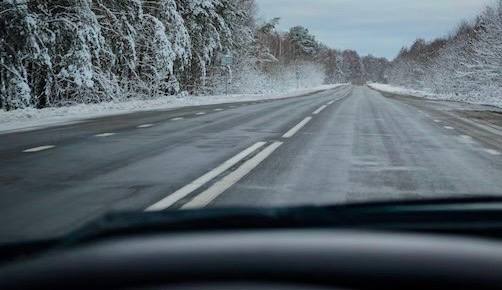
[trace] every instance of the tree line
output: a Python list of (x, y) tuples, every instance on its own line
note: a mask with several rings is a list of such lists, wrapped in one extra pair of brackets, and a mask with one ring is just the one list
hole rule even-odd
[(481, 100), (487, 103), (494, 103), (502, 97), (502, 1), (499, 0), (495, 5), (489, 6), (472, 21), (465, 21), (460, 24), (454, 33), (448, 36), (428, 41), (421, 39), (416, 40), (410, 47), (402, 49), (396, 58), (386, 70), (386, 75), (389, 83), (402, 86), (455, 97), (460, 100), (469, 101)]
[(119, 1), (109, 0), (7, 0), (0, 4), (1, 21), (0, 26), (1, 41), (0, 52), (0, 107), (7, 110), (16, 108), (58, 106), (76, 103), (90, 103), (128, 98), (151, 97), (178, 92), (182, 89), (193, 90), (206, 84), (207, 76), (217, 52), (224, 49), (240, 50), (253, 41), (248, 16), (240, 5), (247, 0), (193, 0), (189, 1), (181, 0), (123, 0)]
[[(370, 56), (362, 58), (354, 50), (340, 51), (320, 43), (305, 27), (297, 26), (285, 32), (277, 30), (278, 18), (262, 23), (256, 20), (257, 6), (253, 0), (3, 0), (0, 5), (0, 109), (7, 110), (30, 107), (38, 108), (138, 98), (153, 98), (165, 95), (182, 94), (217, 94), (226, 91), (233, 93), (263, 93), (327, 83), (348, 82), (362, 83), (367, 79), (380, 82), (384, 77), (379, 65), (387, 61)], [(234, 61), (230, 67), (222, 65), (221, 58), (227, 54), (234, 55)]]

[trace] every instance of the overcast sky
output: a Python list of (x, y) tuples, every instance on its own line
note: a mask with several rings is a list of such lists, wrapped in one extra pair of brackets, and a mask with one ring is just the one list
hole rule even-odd
[(321, 41), (331, 47), (342, 49), (353, 48), (363, 55), (370, 54), (392, 58), (396, 55), (402, 46), (411, 44), (417, 38), (430, 39), (447, 34), (453, 30), (462, 19), (471, 19), (488, 4), (495, 0), (257, 0), (260, 10), (260, 16), (264, 19), (276, 17), (281, 17), (280, 30), (287, 30), (290, 26), (301, 25), (305, 26)]

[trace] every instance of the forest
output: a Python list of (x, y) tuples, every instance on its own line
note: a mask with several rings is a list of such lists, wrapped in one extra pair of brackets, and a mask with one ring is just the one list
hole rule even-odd
[(385, 78), (391, 84), (424, 91), (430, 93), (443, 95), (448, 98), (462, 101), (495, 104), (499, 103), (502, 98), (502, 1), (498, 0), (495, 4), (488, 7), (474, 19), (469, 21), (463, 21), (454, 32), (447, 36), (429, 41), (418, 39), (409, 47), (403, 48), (385, 72)]
[[(278, 31), (279, 18), (266, 21), (257, 21), (258, 8), (254, 0), (44, 0), (3, 0), (0, 6), (0, 109), (5, 110), (66, 106), (74, 104), (156, 98), (168, 95), (207, 95), (227, 93), (266, 93), (333, 83), (348, 82), (362, 83), (366, 80), (383, 81), (382, 63), (388, 63), (385, 59), (370, 56), (362, 58), (354, 50), (341, 51), (328, 47), (320, 42), (303, 26), (292, 27), (289, 31)], [(232, 63), (225, 65), (223, 59), (229, 55)]]
[(0, 3), (0, 109), (5, 111), (23, 108), (40, 108), (115, 101), (153, 99), (168, 95), (182, 96), (187, 95), (207, 96), (225, 94), (277, 93), (299, 88), (313, 87), (322, 84), (379, 82), (451, 96), (467, 101), (471, 99), (500, 99), (502, 92), (502, 0), (487, 8), (473, 20), (464, 22), (449, 36), (427, 41), (419, 38), (409, 47), (404, 47), (393, 61), (368, 55), (363, 57), (353, 50), (340, 50), (323, 44), (305, 27), (300, 24), (285, 31), (278, 29), (280, 18), (259, 20), (259, 8), (253, 0), (5, 0)]

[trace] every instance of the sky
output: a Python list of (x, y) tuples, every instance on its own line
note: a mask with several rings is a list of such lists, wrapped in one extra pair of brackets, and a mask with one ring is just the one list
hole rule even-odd
[(302, 25), (308, 28), (320, 41), (333, 48), (342, 49), (355, 49), (362, 55), (369, 54), (386, 57), (390, 59), (394, 58), (402, 47), (410, 45), (417, 38), (423, 38), (429, 40), (445, 35), (453, 31), (463, 19), (471, 20), (488, 4), (494, 3), (495, 0), (256, 0), (259, 7), (259, 16), (263, 20), (280, 17), (281, 21), (279, 28), (284, 31), (293, 26)]

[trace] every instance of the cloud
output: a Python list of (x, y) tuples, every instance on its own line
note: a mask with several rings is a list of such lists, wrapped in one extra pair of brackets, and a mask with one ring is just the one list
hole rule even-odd
[(487, 4), (493, 3), (494, 0), (419, 0), (415, 1), (407, 0), (257, 0), (263, 18), (281, 17), (281, 29), (286, 30), (293, 25), (304, 25), (323, 42), (330, 46), (342, 49), (350, 48), (358, 50), (362, 54), (371, 54), (393, 58), (402, 46), (409, 45), (416, 38), (430, 39), (444, 35), (454, 30), (461, 20), (474, 18)]

